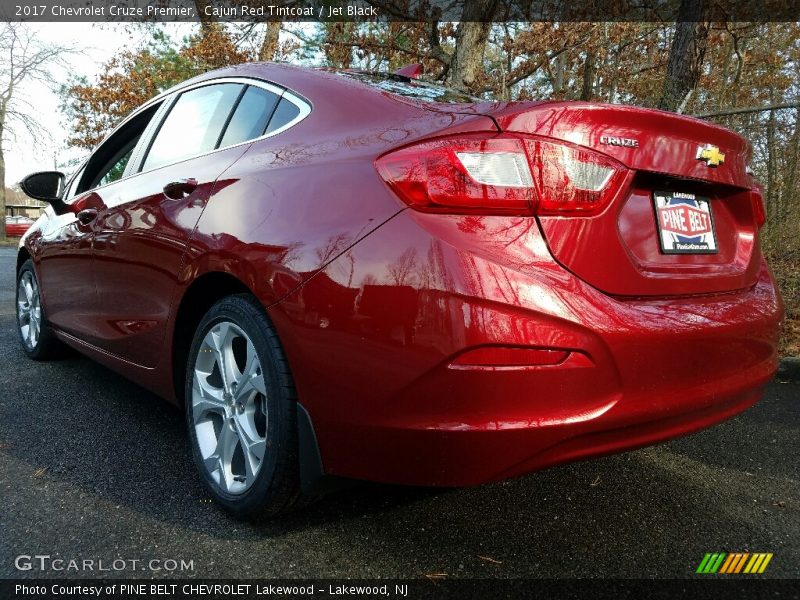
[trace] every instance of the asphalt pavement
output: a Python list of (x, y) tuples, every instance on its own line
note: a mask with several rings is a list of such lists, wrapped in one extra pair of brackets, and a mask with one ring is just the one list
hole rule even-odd
[[(451, 578), (478, 577), (690, 577), (707, 551), (775, 553), (763, 577), (800, 577), (800, 484), (798, 476), (798, 443), (800, 439), (800, 384), (773, 382), (762, 402), (737, 418), (706, 431), (648, 449), (552, 469), (502, 483), (461, 490), (436, 490), (364, 484), (330, 496), (299, 513), (258, 525), (242, 524), (223, 514), (205, 495), (191, 465), (182, 415), (168, 404), (101, 366), (77, 355), (46, 364), (29, 361), (19, 348), (14, 317), (14, 248), (0, 248), (0, 355), (3, 365), (0, 389), (0, 577), (57, 577), (118, 576), (245, 577), (420, 578), (434, 573)], [(121, 571), (96, 572), (101, 563), (111, 569), (114, 559), (127, 561)], [(95, 571), (69, 569), (70, 561), (91, 561)], [(64, 560), (59, 571), (51, 568), (54, 559)], [(45, 554), (49, 559), (16, 558)]]

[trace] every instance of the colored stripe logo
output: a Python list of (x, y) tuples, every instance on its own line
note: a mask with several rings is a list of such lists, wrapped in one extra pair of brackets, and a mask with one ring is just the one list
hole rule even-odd
[(773, 556), (773, 553), (706, 553), (703, 559), (697, 568), (695, 573), (702, 574), (760, 574), (764, 573)]

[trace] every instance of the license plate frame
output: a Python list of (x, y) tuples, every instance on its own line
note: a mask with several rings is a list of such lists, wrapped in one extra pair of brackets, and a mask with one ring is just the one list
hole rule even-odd
[(654, 191), (652, 195), (659, 248), (662, 254), (688, 254), (713, 255), (719, 252), (718, 243), (710, 197), (689, 193), (669, 191)]

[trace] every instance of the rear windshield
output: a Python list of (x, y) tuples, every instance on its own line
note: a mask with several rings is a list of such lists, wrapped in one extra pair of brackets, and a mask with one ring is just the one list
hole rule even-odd
[(441, 103), (468, 103), (481, 102), (479, 99), (457, 90), (415, 80), (398, 75), (347, 71), (339, 74), (362, 82), (390, 93), (423, 101)]

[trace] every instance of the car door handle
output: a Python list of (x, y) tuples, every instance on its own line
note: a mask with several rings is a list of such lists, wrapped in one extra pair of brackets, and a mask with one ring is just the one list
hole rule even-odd
[(198, 187), (198, 181), (193, 178), (188, 178), (168, 183), (163, 187), (163, 191), (166, 196), (171, 199), (178, 200), (182, 199), (191, 194)]
[(79, 223), (83, 225), (88, 225), (96, 219), (98, 215), (98, 210), (94, 208), (89, 208), (81, 210), (77, 213), (76, 217)]

